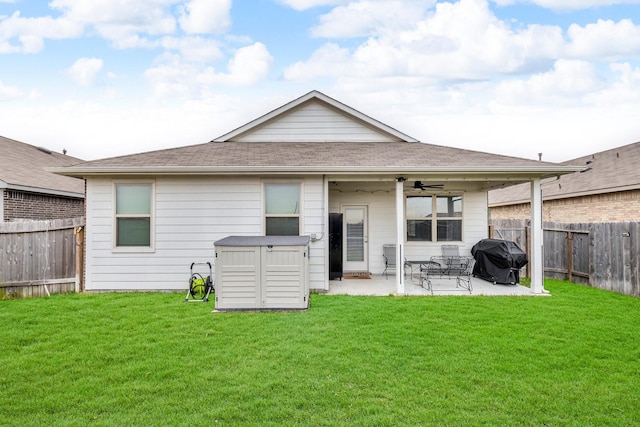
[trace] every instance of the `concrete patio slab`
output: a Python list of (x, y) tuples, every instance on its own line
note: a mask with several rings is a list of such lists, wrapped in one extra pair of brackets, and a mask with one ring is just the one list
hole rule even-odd
[[(416, 278), (407, 277), (405, 281), (405, 296), (430, 296), (449, 295), (472, 296), (482, 295), (489, 296), (534, 296), (549, 295), (548, 293), (534, 294), (529, 287), (518, 285), (510, 285), (494, 284), (478, 278), (472, 278), (472, 291), (456, 287), (456, 280), (444, 278), (432, 280), (433, 293), (420, 286)], [(397, 291), (394, 277), (387, 278), (383, 275), (372, 275), (370, 279), (347, 279), (330, 281), (328, 294), (333, 295), (389, 296), (396, 295)]]

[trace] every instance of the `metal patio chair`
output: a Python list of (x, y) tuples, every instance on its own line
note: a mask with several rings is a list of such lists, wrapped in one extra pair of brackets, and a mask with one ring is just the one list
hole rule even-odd
[(459, 250), (459, 246), (457, 245), (443, 245), (441, 246), (442, 256), (445, 257), (459, 257), (460, 255)]
[(395, 271), (397, 267), (396, 266), (396, 246), (393, 244), (383, 244), (383, 255), (385, 263), (385, 267), (383, 273), (387, 279), (389, 270)]

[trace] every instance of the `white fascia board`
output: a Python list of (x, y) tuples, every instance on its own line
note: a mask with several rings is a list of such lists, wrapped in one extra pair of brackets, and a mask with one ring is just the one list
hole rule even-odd
[(138, 176), (145, 175), (228, 175), (241, 174), (245, 175), (274, 174), (325, 174), (346, 175), (350, 174), (367, 175), (392, 174), (405, 175), (417, 175), (421, 176), (455, 174), (461, 176), (481, 175), (473, 178), (484, 179), (486, 175), (499, 176), (501, 180), (509, 176), (519, 179), (537, 177), (547, 177), (580, 171), (583, 167), (554, 165), (542, 167), (518, 167), (506, 168), (487, 166), (482, 166), (466, 168), (454, 167), (399, 167), (395, 166), (386, 168), (356, 167), (296, 166), (291, 167), (273, 166), (262, 166), (200, 167), (189, 166), (171, 167), (166, 166), (148, 167), (82, 167), (52, 168), (47, 170), (62, 175), (76, 177), (126, 175)]

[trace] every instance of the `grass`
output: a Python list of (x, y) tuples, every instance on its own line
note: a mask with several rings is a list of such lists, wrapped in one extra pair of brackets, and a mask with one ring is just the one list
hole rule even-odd
[(213, 304), (186, 304), (182, 294), (100, 294), (60, 295), (40, 299), (0, 301), (0, 424), (61, 426), (194, 425), (451, 425), (619, 426), (640, 425), (640, 299), (558, 281), (546, 281), (553, 297), (355, 297), (312, 295), (311, 309), (305, 312), (211, 313)]

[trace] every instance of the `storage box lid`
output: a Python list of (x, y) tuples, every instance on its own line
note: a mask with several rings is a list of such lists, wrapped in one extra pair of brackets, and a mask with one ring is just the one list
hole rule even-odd
[(220, 240), (219, 240), (214, 243), (215, 246), (275, 246), (305, 246), (309, 244), (310, 238), (309, 236), (229, 236)]

